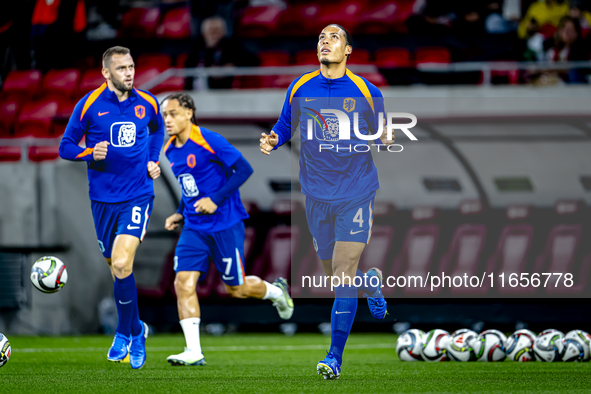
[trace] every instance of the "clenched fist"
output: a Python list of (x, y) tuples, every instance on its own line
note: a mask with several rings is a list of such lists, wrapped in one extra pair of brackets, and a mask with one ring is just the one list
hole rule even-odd
[(260, 149), (263, 154), (270, 155), (270, 153), (274, 147), (278, 144), (278, 135), (272, 130), (270, 134), (270, 135), (263, 133), (262, 132), (262, 136), (260, 140)]
[(151, 179), (155, 180), (156, 179), (160, 176), (161, 172), (161, 170), (158, 164), (152, 161), (149, 161), (147, 167), (148, 173)]
[(98, 161), (103, 160), (106, 158), (108, 149), (109, 142), (105, 141), (102, 141), (95, 145), (93, 152), (93, 160)]
[(165, 228), (170, 231), (171, 231), (175, 229), (179, 226), (180, 222), (182, 222), (184, 218), (182, 214), (178, 213), (174, 213), (174, 214), (168, 217), (165, 221)]

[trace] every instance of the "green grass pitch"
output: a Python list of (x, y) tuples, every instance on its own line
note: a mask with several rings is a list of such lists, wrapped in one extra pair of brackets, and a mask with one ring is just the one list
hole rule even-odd
[(217, 338), (202, 336), (203, 349), (208, 365), (201, 367), (172, 367), (165, 362), (168, 355), (182, 351), (185, 339), (180, 335), (159, 335), (147, 338), (148, 360), (143, 370), (133, 371), (129, 364), (108, 363), (105, 356), (113, 338), (102, 336), (69, 337), (53, 338), (9, 337), (12, 347), (11, 359), (0, 371), (0, 392), (4, 394), (13, 393), (215, 393), (355, 393), (433, 392), (493, 393), (524, 392), (591, 393), (591, 363), (519, 363), (506, 361), (499, 363), (463, 363), (455, 362), (435, 363), (401, 362), (395, 354), (396, 335), (390, 334), (352, 334), (348, 341), (341, 378), (336, 381), (326, 381), (316, 374), (316, 363), (325, 356), (330, 340), (318, 334), (298, 334), (290, 339), (278, 334), (237, 334)]

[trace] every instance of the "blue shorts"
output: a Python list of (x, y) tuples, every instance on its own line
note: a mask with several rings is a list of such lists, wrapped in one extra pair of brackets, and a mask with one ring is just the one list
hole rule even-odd
[(375, 191), (369, 194), (348, 202), (332, 203), (319, 202), (306, 196), (306, 214), (309, 228), (313, 237), (314, 247), (320, 259), (325, 260), (332, 259), (334, 246), (336, 241), (355, 242), (360, 242), (368, 244), (371, 237), (371, 231), (373, 220), (373, 214), (375, 195)]
[(144, 195), (125, 202), (117, 203), (104, 203), (91, 200), (91, 206), (99, 248), (105, 258), (110, 258), (115, 237), (120, 234), (126, 234), (134, 236), (143, 241), (149, 222), (149, 218), (153, 208), (154, 195)]
[(223, 282), (229, 286), (237, 286), (243, 284), (245, 279), (244, 266), (244, 248), (245, 230), (244, 223), (241, 221), (230, 228), (216, 232), (205, 232), (184, 228), (182, 232), (176, 248), (174, 260), (174, 272), (185, 271), (198, 271), (202, 272), (200, 280), (204, 280), (210, 265), (212, 259), (221, 276)]

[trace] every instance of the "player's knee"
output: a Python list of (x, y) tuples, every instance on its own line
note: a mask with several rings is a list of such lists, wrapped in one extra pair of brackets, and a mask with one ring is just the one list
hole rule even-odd
[(226, 289), (229, 295), (234, 298), (247, 298), (246, 289), (244, 285), (241, 285), (237, 286), (226, 286)]
[(111, 264), (112, 270), (116, 277), (122, 279), (132, 274), (132, 265), (125, 259), (117, 259), (117, 258), (111, 260)]

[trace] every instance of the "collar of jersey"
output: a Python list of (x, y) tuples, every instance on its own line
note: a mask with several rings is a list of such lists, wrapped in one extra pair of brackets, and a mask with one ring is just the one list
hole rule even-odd
[(319, 73), (319, 77), (323, 83), (328, 83), (329, 80), (331, 84), (336, 83), (349, 82), (349, 78), (346, 73), (341, 77), (333, 79), (327, 78), (321, 72)]
[(134, 87), (129, 94), (129, 98), (125, 100), (120, 102), (115, 92), (111, 91), (108, 87), (105, 90), (106, 98), (120, 105), (126, 106), (136, 100), (137, 96), (137, 94)]

